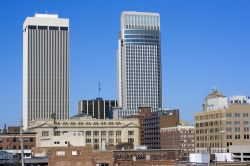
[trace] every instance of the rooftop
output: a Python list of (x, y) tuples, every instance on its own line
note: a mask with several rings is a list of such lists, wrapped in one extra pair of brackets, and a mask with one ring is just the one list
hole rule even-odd
[(36, 13), (34, 16), (34, 17), (43, 18), (58, 18), (58, 14), (40, 14)]

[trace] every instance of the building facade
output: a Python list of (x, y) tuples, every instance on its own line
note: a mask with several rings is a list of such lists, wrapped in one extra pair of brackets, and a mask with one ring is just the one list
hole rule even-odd
[[(11, 126), (7, 128), (5, 127), (0, 133), (0, 151), (5, 151), (14, 155), (20, 155), (21, 153), (21, 142), (20, 127), (18, 126)], [(32, 132), (24, 132), (23, 135), (23, 147), (25, 156), (30, 156), (31, 154), (31, 148), (36, 146), (36, 134)]]
[(147, 150), (149, 149), (141, 150), (111, 150), (99, 151), (93, 150), (93, 148), (89, 146), (79, 147), (74, 147), (71, 146), (67, 147), (57, 147), (47, 148), (41, 147), (33, 148), (32, 152), (36, 158), (41, 157), (48, 157), (49, 162), (47, 163), (50, 165), (73, 165), (96, 166), (130, 166), (149, 165), (153, 166), (166, 165), (174, 165), (176, 164), (175, 160), (179, 158), (176, 154), (177, 149), (165, 150), (158, 149), (154, 150)]
[(161, 128), (161, 149), (173, 149), (175, 148), (180, 150), (179, 152), (180, 160), (185, 161), (187, 161), (189, 158), (189, 154), (195, 152), (195, 130), (194, 126), (184, 125), (179, 125), (175, 127)]
[(95, 98), (97, 99), (89, 100), (82, 100), (78, 101), (78, 113), (82, 113), (82, 112), (92, 116), (93, 118), (100, 119), (112, 119), (112, 107), (117, 107), (117, 101), (113, 100), (104, 100), (101, 98)]
[(119, 45), (117, 51), (117, 64), (118, 78), (117, 82), (118, 88), (118, 106), (123, 108), (123, 110), (128, 112), (132, 110), (138, 111), (137, 108), (143, 106), (152, 107), (153, 111), (159, 110), (162, 106), (162, 83), (161, 60), (160, 35), (160, 15), (157, 13), (131, 12), (122, 12), (121, 17), (121, 30), (119, 38)]
[(64, 120), (49, 120), (45, 121), (41, 120), (32, 121), (29, 130), (37, 133), (36, 147), (51, 147), (74, 146), (86, 146), (90, 145), (96, 150), (102, 150), (115, 148), (121, 144), (129, 143), (135, 146), (140, 145), (139, 134), (139, 119), (124, 119), (120, 120), (100, 119), (94, 119), (90, 117), (77, 117), (72, 119)]
[(248, 97), (240, 96), (235, 96), (229, 99), (217, 90), (213, 90), (213, 92), (206, 97), (205, 103), (203, 106), (203, 112), (195, 113), (195, 151), (198, 153), (211, 153), (230, 152), (229, 147), (232, 145), (250, 145), (250, 130), (249, 132), (250, 124), (249, 125), (250, 117), (250, 103)]
[(42, 14), (35, 14), (35, 17), (27, 17), (23, 25), (23, 119), (24, 129), (27, 129), (30, 121), (37, 119), (49, 119), (53, 113), (55, 114), (57, 119), (67, 119), (69, 116), (69, 20), (67, 19), (58, 18), (58, 15)]
[(148, 116), (144, 117), (143, 128), (143, 136), (141, 136), (143, 139), (143, 145), (147, 145), (147, 148), (150, 149), (161, 149), (161, 132), (161, 128), (172, 127), (177, 126), (179, 123), (179, 110), (160, 110), (162, 111), (151, 112), (153, 113)]

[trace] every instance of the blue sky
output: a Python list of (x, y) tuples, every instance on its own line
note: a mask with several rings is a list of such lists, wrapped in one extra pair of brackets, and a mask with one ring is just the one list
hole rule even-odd
[(163, 98), (164, 108), (179, 108), (181, 112), (181, 118), (193, 122), (193, 113), (201, 111), (202, 104), (206, 95), (216, 86), (228, 96), (237, 95), (250, 95), (250, 64), (250, 1), (244, 0), (142, 0), (78, 0), (73, 1), (69, 0), (1, 0), (0, 5), (0, 17), (1, 21), (0, 32), (0, 117), (0, 129), (6, 122), (8, 126), (18, 124), (21, 118), (22, 100), (22, 24), (27, 16), (32, 16), (36, 13), (58, 13), (60, 17), (66, 17), (70, 19), (70, 115), (77, 114), (77, 100), (82, 99), (91, 99), (98, 96), (98, 82), (101, 82), (101, 96), (106, 99), (116, 99), (116, 50), (118, 43), (118, 33), (120, 29), (120, 13), (125, 10), (159, 12), (161, 16), (161, 32), (163, 83)]

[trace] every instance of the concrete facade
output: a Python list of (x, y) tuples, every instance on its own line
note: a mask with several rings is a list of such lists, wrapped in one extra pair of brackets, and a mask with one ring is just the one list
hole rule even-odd
[(37, 14), (33, 17), (27, 17), (23, 24), (23, 121), (24, 129), (27, 129), (30, 121), (38, 119), (47, 119), (54, 113), (57, 119), (67, 119), (69, 116), (69, 19), (58, 18), (58, 15), (41, 14)]
[(130, 143), (135, 146), (140, 144), (139, 135), (139, 120), (137, 119), (108, 120), (104, 120), (88, 118), (81, 118), (77, 119), (59, 120), (35, 121), (31, 122), (31, 127), (30, 125), (29, 130), (37, 133), (36, 147), (52, 147), (75, 146), (92, 146), (96, 150), (101, 149), (103, 150), (118, 146), (125, 143)]
[[(249, 122), (250, 120), (250, 105), (246, 102), (232, 102), (225, 97), (221, 92), (215, 90), (206, 97), (206, 100), (203, 108), (203, 112), (195, 113), (195, 135), (196, 133), (195, 142), (195, 151), (198, 153), (220, 153), (225, 152), (223, 153), (229, 152), (229, 147), (232, 145), (250, 145), (250, 136), (249, 138), (250, 132), (249, 130), (250, 126)], [(211, 100), (214, 102), (210, 105), (208, 104)], [(233, 99), (236, 100), (236, 98)]]

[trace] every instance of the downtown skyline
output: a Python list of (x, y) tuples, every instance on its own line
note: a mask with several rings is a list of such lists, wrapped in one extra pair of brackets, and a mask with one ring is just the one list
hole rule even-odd
[[(248, 74), (250, 70), (247, 66), (249, 58), (249, 53), (250, 35), (248, 31), (250, 24), (247, 19), (250, 15), (246, 1), (236, 4), (236, 1), (223, 1), (219, 2), (213, 1), (198, 2), (194, 5), (187, 4), (183, 0), (181, 5), (175, 3), (160, 1), (148, 2), (142, 5), (138, 0), (133, 3), (121, 1), (121, 4), (115, 3), (114, 11), (108, 11), (109, 7), (101, 5), (104, 2), (98, 2), (99, 10), (95, 8), (94, 1), (86, 6), (79, 1), (80, 5), (67, 3), (58, 5), (59, 1), (51, 2), (47, 1), (41, 2), (33, 2), (29, 7), (22, 5), (26, 10), (20, 11), (20, 15), (16, 15), (16, 12), (10, 13), (6, 9), (20, 7), (21, 3), (17, 1), (13, 4), (3, 1), (1, 13), (4, 18), (2, 21), (4, 26), (1, 27), (1, 37), (0, 41), (1, 47), (0, 54), (1, 92), (0, 99), (2, 108), (1, 112), (0, 123), (1, 128), (6, 123), (10, 125), (18, 124), (21, 117), (22, 99), (22, 23), (27, 16), (33, 16), (35, 12), (42, 13), (49, 11), (57, 11), (60, 17), (65, 17), (70, 19), (71, 28), (70, 43), (70, 115), (77, 114), (77, 101), (81, 99), (88, 99), (98, 97), (98, 83), (101, 82), (101, 97), (108, 99), (117, 99), (116, 84), (116, 56), (117, 38), (120, 27), (119, 21), (121, 12), (125, 10), (129, 11), (133, 10), (143, 12), (158, 12), (161, 16), (161, 31), (162, 35), (161, 39), (162, 47), (163, 108), (180, 108), (181, 118), (193, 122), (193, 114), (202, 110), (202, 101), (215, 85), (229, 96), (236, 94), (243, 95), (249, 95), (250, 93)], [(88, 14), (91, 10), (95, 12), (95, 15)], [(79, 10), (73, 10), (74, 7)], [(80, 10), (82, 8), (87, 10)]]

